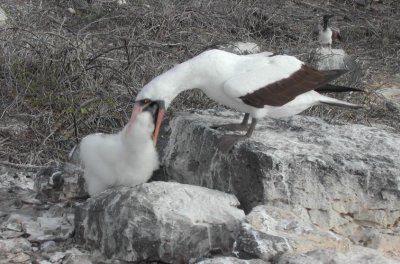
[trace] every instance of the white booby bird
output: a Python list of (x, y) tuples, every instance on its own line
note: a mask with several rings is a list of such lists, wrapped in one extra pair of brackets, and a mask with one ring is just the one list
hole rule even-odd
[(135, 121), (130, 123), (120, 132), (116, 134), (105, 134), (99, 133), (89, 135), (82, 139), (80, 146), (80, 151), (81, 159), (84, 169), (84, 175), (90, 196), (94, 196), (112, 186), (134, 186), (148, 181), (154, 171), (158, 168), (159, 164), (158, 155), (151, 137), (154, 129), (153, 119), (150, 112), (143, 112), (136, 117)]
[(332, 41), (336, 39), (340, 40), (342, 39), (338, 28), (330, 27), (328, 27), (328, 25), (329, 19), (333, 17), (333, 15), (324, 15), (323, 18), (323, 25), (318, 25), (315, 31), (318, 35), (318, 41), (322, 48), (329, 47), (329, 49), (331, 49)]
[(323, 89), (327, 83), (337, 78), (346, 72), (345, 70), (318, 71), (292, 56), (284, 55), (268, 55), (271, 53), (265, 53), (246, 55), (238, 55), (219, 50), (208, 50), (193, 58), (176, 66), (155, 78), (143, 87), (137, 96), (130, 122), (134, 122), (140, 112), (155, 105), (158, 109), (155, 121), (155, 129), (153, 135), (153, 139), (156, 144), (160, 127), (165, 111), (176, 96), (183, 91), (196, 88), (200, 89), (210, 98), (222, 104), (247, 114), (241, 124), (224, 126), (229, 129), (247, 128), (247, 121), (251, 115), (252, 122), (245, 136), (235, 135), (225, 135), (220, 146), (227, 151), (238, 139), (251, 136), (258, 119), (266, 116), (275, 117), (283, 117), (297, 114), (314, 105), (327, 104), (352, 107), (356, 108), (360, 106), (318, 94), (318, 89)]

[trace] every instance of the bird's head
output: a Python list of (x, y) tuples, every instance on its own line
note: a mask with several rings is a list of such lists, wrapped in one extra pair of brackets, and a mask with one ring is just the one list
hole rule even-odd
[(160, 130), (161, 124), (164, 118), (165, 112), (165, 104), (164, 100), (153, 100), (146, 98), (144, 99), (137, 99), (135, 102), (132, 114), (129, 123), (132, 124), (134, 123), (139, 113), (146, 111), (150, 112), (153, 117), (154, 123), (153, 139), (154, 145), (156, 145)]
[(330, 18), (331, 18), (335, 15), (331, 14), (326, 14), (324, 15), (323, 16), (323, 20), (324, 22), (328, 22)]

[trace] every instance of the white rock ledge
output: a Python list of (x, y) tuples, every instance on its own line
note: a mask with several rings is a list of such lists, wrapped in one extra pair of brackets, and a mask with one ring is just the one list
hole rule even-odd
[(203, 186), (235, 194), (246, 212), (258, 205), (265, 204), (292, 211), (302, 220), (309, 221), (324, 229), (333, 231), (348, 238), (354, 243), (378, 249), (389, 254), (400, 255), (400, 229), (399, 225), (400, 209), (400, 135), (375, 128), (352, 124), (343, 125), (331, 124), (315, 117), (297, 116), (282, 120), (265, 119), (260, 121), (252, 138), (235, 146), (231, 154), (223, 154), (216, 147), (219, 138), (226, 132), (210, 129), (210, 125), (231, 122), (240, 122), (242, 117), (235, 112), (214, 110), (194, 113), (174, 114), (169, 123), (170, 137), (164, 142), (163, 165), (164, 180), (172, 180), (188, 184)]

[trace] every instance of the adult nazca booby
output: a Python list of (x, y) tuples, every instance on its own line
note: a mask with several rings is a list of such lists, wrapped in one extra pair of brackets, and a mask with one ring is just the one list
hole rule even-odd
[(246, 113), (242, 124), (229, 124), (224, 127), (230, 129), (247, 128), (247, 121), (251, 115), (252, 121), (245, 135), (225, 135), (222, 139), (220, 147), (227, 150), (239, 139), (251, 136), (257, 123), (257, 120), (266, 116), (273, 117), (283, 117), (295, 115), (312, 106), (319, 104), (327, 104), (357, 108), (360, 106), (322, 95), (317, 90), (330, 90), (333, 86), (327, 84), (345, 73), (345, 70), (339, 70), (319, 71), (307, 65), (293, 56), (283, 55), (272, 55), (265, 53), (246, 55), (238, 55), (219, 50), (209, 50), (176, 66), (155, 78), (143, 87), (136, 98), (130, 122), (134, 122), (139, 113), (149, 107), (158, 108), (155, 120), (155, 128), (153, 134), (153, 140), (156, 144), (164, 113), (174, 98), (183, 91), (196, 88), (200, 89), (209, 97), (217, 102), (242, 112)]

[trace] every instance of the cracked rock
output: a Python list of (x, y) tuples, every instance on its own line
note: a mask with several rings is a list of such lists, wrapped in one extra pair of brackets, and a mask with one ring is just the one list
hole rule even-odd
[(304, 222), (291, 212), (270, 206), (256, 206), (246, 218), (246, 223), (242, 223), (240, 235), (238, 237), (236, 250), (244, 257), (257, 257), (266, 261), (270, 261), (277, 256), (287, 252), (296, 252), (298, 253), (307, 252), (318, 249), (333, 249), (337, 251), (348, 251), (351, 246), (351, 242), (346, 238), (337, 235), (331, 232), (323, 230), (313, 224)]
[(119, 260), (137, 262), (147, 260), (175, 263), (192, 261), (208, 255), (230, 253), (240, 224), (244, 217), (243, 211), (237, 208), (239, 204), (236, 198), (232, 195), (201, 187), (169, 182), (152, 182), (130, 188), (124, 187), (108, 189), (96, 197), (89, 199), (76, 210), (76, 239), (90, 249), (99, 249), (107, 258)]

